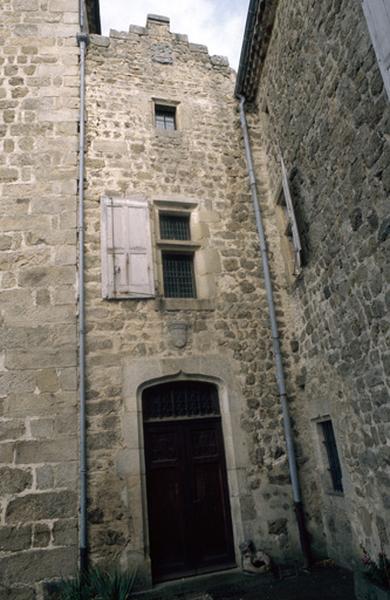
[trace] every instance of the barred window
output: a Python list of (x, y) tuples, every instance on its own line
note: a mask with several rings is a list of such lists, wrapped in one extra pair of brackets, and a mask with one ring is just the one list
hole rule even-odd
[(161, 239), (168, 240), (191, 240), (190, 232), (190, 228), (189, 215), (174, 215), (161, 213), (160, 216), (160, 235)]
[(193, 261), (193, 254), (185, 254), (165, 252), (163, 250), (162, 256), (164, 287), (164, 296), (174, 298), (190, 298), (195, 297), (195, 287)]
[(168, 207), (170, 208), (159, 210), (158, 216), (159, 239), (158, 244), (160, 252), (161, 262), (161, 279), (163, 290), (163, 295), (167, 298), (196, 298), (195, 255), (200, 245), (192, 241), (191, 228), (191, 214), (189, 210)]
[(323, 437), (323, 443), (325, 447), (328, 460), (329, 468), (328, 468), (331, 478), (333, 489), (334, 491), (343, 492), (342, 478), (342, 474), (340, 462), (336, 444), (336, 441), (333, 427), (331, 419), (319, 423)]

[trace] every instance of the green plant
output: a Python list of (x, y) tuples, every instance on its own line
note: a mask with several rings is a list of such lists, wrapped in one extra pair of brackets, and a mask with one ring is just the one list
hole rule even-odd
[(136, 573), (136, 569), (123, 572), (116, 568), (103, 569), (100, 567), (93, 567), (84, 575), (77, 574), (74, 578), (67, 578), (62, 580), (59, 585), (59, 596), (61, 600), (127, 600), (129, 597), (133, 588)]
[(88, 579), (77, 574), (74, 578), (68, 578), (61, 580), (58, 587), (61, 600), (89, 600), (94, 597), (90, 588)]
[(117, 569), (114, 569), (103, 571), (97, 568), (93, 568), (90, 572), (89, 577), (89, 581), (91, 588), (94, 592), (97, 599), (102, 600), (127, 600), (132, 590), (136, 573), (135, 569), (131, 572), (123, 572)]
[(381, 551), (378, 555), (378, 561), (373, 560), (367, 550), (362, 546), (361, 546), (363, 553), (362, 559), (364, 575), (373, 582), (386, 589), (390, 589), (390, 561), (383, 549)]

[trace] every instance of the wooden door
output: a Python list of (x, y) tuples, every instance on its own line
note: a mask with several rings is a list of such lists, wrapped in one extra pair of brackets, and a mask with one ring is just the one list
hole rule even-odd
[(220, 417), (213, 417), (154, 422), (146, 422), (144, 427), (150, 547), (153, 581), (161, 581), (234, 566), (234, 551), (221, 422)]

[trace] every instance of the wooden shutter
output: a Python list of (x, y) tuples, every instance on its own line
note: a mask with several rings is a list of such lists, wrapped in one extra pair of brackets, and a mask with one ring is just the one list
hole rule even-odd
[(142, 298), (154, 296), (154, 280), (153, 275), (150, 224), (148, 204), (146, 200), (118, 199), (104, 197), (102, 201), (101, 238), (102, 264), (102, 294), (104, 298)]
[(362, 0), (362, 4), (372, 42), (387, 93), (390, 99), (390, 0)]
[(302, 250), (299, 233), (290, 191), (287, 171), (282, 156), (280, 155), (281, 168), (282, 174), (282, 180), (283, 192), (287, 210), (288, 218), (290, 223), (295, 257), (295, 266), (294, 273), (299, 274), (301, 267), (301, 252)]

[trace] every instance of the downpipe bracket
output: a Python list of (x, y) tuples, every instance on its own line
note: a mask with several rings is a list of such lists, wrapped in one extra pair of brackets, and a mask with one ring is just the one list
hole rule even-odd
[(76, 39), (79, 46), (82, 44), (80, 43), (85, 43), (86, 47), (89, 43), (89, 36), (87, 33), (83, 32), (79, 32), (76, 36)]

